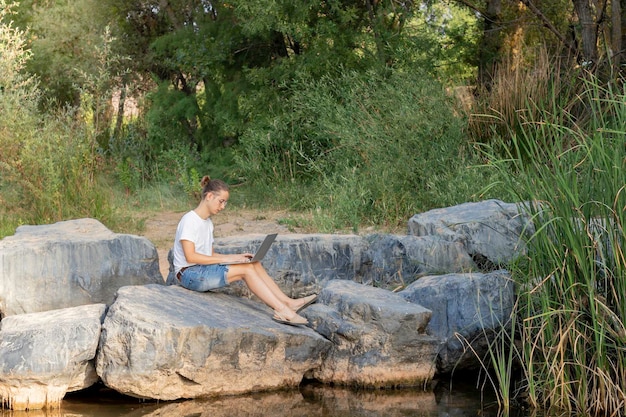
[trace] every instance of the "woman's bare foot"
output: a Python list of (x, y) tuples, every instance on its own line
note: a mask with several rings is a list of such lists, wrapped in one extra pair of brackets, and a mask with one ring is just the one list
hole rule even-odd
[(274, 310), (273, 320), (284, 324), (297, 325), (295, 326), (301, 325), (305, 325), (309, 324), (307, 319), (301, 316), (288, 307), (286, 306), (278, 312), (278, 310)]
[(308, 296), (294, 300), (289, 306), (293, 311), (298, 312), (309, 306), (317, 301), (317, 294), (313, 294)]

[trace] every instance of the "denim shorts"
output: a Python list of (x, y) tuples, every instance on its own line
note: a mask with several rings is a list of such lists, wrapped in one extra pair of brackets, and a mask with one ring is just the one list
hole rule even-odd
[(214, 289), (224, 287), (228, 285), (227, 278), (227, 274), (229, 269), (228, 265), (214, 264), (209, 265), (196, 265), (186, 268), (180, 275), (180, 282), (183, 287), (193, 291), (204, 292)]

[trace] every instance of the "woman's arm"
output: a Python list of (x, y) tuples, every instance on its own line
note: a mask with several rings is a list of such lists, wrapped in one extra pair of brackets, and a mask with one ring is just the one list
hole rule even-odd
[(182, 246), (186, 261), (191, 264), (201, 264), (206, 265), (213, 264), (217, 264), (229, 262), (244, 262), (252, 258), (254, 256), (250, 253), (236, 254), (220, 254), (213, 252), (213, 256), (206, 255), (196, 252), (194, 242), (187, 240), (180, 240)]

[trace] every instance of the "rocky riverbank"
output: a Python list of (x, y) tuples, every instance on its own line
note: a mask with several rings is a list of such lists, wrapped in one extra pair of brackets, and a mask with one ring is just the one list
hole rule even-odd
[[(407, 235), (280, 235), (263, 264), (289, 296), (319, 293), (319, 301), (304, 311), (312, 326), (297, 328), (272, 322), (270, 309), (250, 297), (244, 286), (235, 285), (223, 291), (200, 294), (164, 284), (156, 248), (147, 238), (113, 233), (92, 218), (48, 225), (19, 228), (14, 236), (0, 240), (0, 312), (0, 396), (5, 404), (16, 410), (58, 406), (66, 392), (83, 389), (98, 381), (117, 391), (134, 397), (167, 400), (215, 396), (298, 386), (304, 377), (330, 384), (370, 387), (418, 386), (451, 369), (477, 366), (472, 354), (466, 354), (458, 338), (478, 343), (486, 327), (497, 327), (508, 315), (514, 300), (514, 290), (504, 266), (523, 251), (519, 238), (527, 222), (516, 205), (491, 200), (421, 213), (409, 219)], [(218, 239), (220, 251), (252, 251), (264, 236), (254, 235)]]

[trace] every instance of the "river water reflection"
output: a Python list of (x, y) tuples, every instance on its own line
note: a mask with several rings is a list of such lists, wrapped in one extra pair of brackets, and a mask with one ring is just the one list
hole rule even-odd
[(148, 402), (118, 395), (106, 389), (92, 390), (86, 393), (68, 394), (59, 409), (51, 410), (17, 411), (1, 410), (0, 417), (229, 417), (233, 416), (260, 417), (391, 417), (410, 416), (429, 417), (498, 416), (498, 409), (494, 406), (493, 398), (485, 395), (470, 383), (450, 383), (440, 383), (434, 391), (429, 392), (413, 389), (381, 390), (358, 390), (307, 384), (296, 390), (203, 400), (192, 400), (173, 402)]

